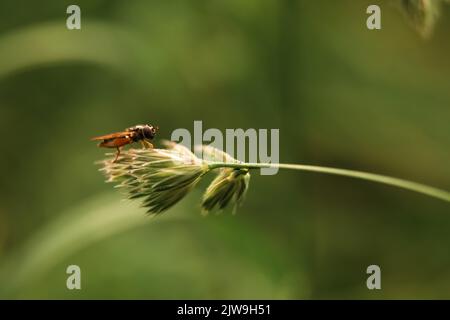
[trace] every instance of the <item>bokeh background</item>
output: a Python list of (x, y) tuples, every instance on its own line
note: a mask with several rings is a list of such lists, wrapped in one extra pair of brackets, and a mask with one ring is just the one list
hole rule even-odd
[[(320, 0), (316, 1), (265, 0), (161, 1), (78, 0), (82, 17), (82, 30), (66, 30), (66, 8), (74, 1), (47, 1), (3, 0), (0, 4), (0, 131), (2, 138), (0, 165), (0, 298), (40, 298), (238, 299), (411, 298), (450, 298), (450, 212), (448, 203), (391, 187), (346, 178), (310, 173), (280, 171), (276, 176), (253, 175), (245, 203), (234, 216), (227, 212), (202, 218), (199, 203), (207, 181), (167, 213), (156, 218), (148, 217), (138, 203), (122, 201), (122, 195), (107, 183), (94, 163), (105, 155), (89, 138), (143, 122), (160, 125), (159, 138), (169, 138), (174, 128), (193, 128), (193, 120), (202, 120), (205, 128), (280, 128), (280, 161), (333, 166), (393, 175), (450, 190), (450, 5), (444, 6), (431, 38), (421, 38), (393, 1)], [(366, 30), (367, 5), (378, 4), (382, 10), (382, 31)], [(81, 266), (82, 290), (66, 290), (66, 267), (72, 263)], [(375, 263), (382, 269), (382, 291), (366, 289), (366, 268)]]

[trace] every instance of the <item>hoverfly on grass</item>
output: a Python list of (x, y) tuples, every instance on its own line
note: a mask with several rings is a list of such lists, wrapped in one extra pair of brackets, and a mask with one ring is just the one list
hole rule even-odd
[(90, 140), (97, 141), (101, 141), (98, 146), (108, 148), (116, 148), (117, 152), (116, 156), (113, 162), (117, 161), (120, 154), (121, 148), (126, 145), (136, 142), (140, 142), (144, 148), (154, 148), (150, 141), (152, 141), (155, 136), (156, 132), (159, 128), (151, 125), (138, 125), (128, 128), (121, 132), (117, 132), (105, 135), (94, 137)]

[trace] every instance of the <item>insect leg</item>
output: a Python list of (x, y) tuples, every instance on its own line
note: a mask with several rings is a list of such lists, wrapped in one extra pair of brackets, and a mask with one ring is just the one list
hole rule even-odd
[(141, 140), (141, 143), (144, 149), (148, 148), (153, 149), (153, 144), (152, 144), (149, 142), (145, 140)]
[(120, 154), (120, 147), (117, 147), (117, 151), (115, 159), (114, 158), (113, 162), (114, 164), (117, 160)]
[(147, 147), (148, 148), (153, 149), (153, 144), (147, 141), (145, 141), (145, 143)]

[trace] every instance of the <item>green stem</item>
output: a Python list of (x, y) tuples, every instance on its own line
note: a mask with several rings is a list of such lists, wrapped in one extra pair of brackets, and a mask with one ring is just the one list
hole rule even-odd
[(234, 163), (212, 162), (208, 164), (210, 169), (223, 168), (246, 168), (250, 169), (265, 168), (275, 168), (296, 170), (316, 172), (351, 177), (375, 182), (390, 185), (424, 194), (433, 197), (449, 202), (450, 202), (450, 193), (444, 190), (418, 183), (388, 176), (365, 172), (359, 171), (336, 168), (309, 165), (287, 164), (252, 163)]

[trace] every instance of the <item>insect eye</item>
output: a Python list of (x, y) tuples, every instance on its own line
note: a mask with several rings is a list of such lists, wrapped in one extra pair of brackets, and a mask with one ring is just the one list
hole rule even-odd
[(149, 127), (145, 127), (143, 130), (143, 135), (144, 133), (145, 138), (149, 139), (153, 139), (154, 135), (155, 132), (154, 132), (153, 128)]

